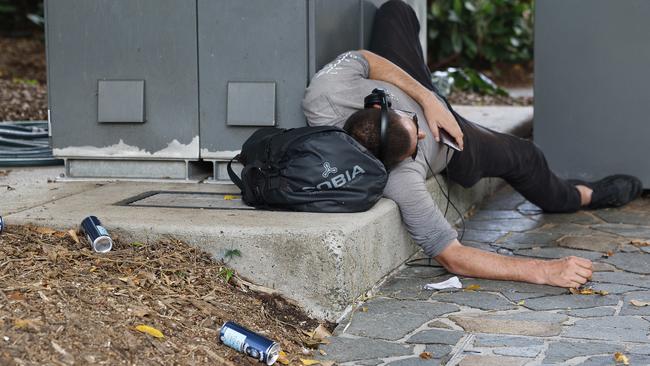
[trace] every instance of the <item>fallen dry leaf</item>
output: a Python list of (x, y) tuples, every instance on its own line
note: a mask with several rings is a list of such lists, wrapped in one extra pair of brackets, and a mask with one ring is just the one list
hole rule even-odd
[(17, 291), (14, 291), (7, 294), (7, 298), (11, 300), (18, 301), (26, 300), (23, 294), (21, 292)]
[(592, 288), (588, 287), (582, 287), (580, 288), (570, 288), (569, 290), (572, 294), (579, 295), (599, 295), (604, 296), (610, 294), (606, 291), (602, 290), (593, 290)]
[(517, 302), (517, 305), (522, 306), (525, 304), (525, 300), (519, 300), (521, 301)]
[(80, 244), (80, 240), (78, 237), (76, 230), (72, 229), (67, 231), (68, 234), (73, 240), (76, 244)]
[(635, 306), (638, 307), (644, 307), (650, 305), (650, 302), (640, 301), (641, 300), (636, 300), (632, 299), (634, 300), (630, 300), (630, 303)]
[(631, 240), (630, 243), (631, 244), (635, 246), (640, 247), (650, 246), (650, 241), (647, 241), (635, 239), (633, 240)]
[(320, 361), (311, 359), (304, 359), (300, 358), (300, 360), (304, 366), (307, 366), (320, 364)]
[(279, 354), (278, 360), (277, 361), (284, 365), (288, 365), (290, 362), (288, 358), (286, 353), (284, 351), (280, 351)]
[(616, 352), (614, 355), (614, 359), (616, 363), (623, 363), (623, 365), (629, 365), (629, 358), (620, 352)]
[(303, 340), (304, 345), (312, 349), (317, 347), (322, 344), (329, 344), (329, 342), (325, 339), (331, 336), (331, 333), (321, 324), (313, 330), (313, 331), (309, 332), (302, 330), (302, 333), (308, 336), (308, 339)]
[(40, 327), (43, 323), (38, 319), (15, 319), (14, 322), (14, 328), (17, 329), (21, 329), (30, 331), (39, 332), (40, 331)]
[(331, 336), (331, 333), (321, 324), (314, 330), (312, 338), (316, 339), (317, 340), (322, 340), (326, 338)]
[(145, 325), (139, 325), (135, 327), (136, 330), (150, 335), (156, 338), (164, 338), (164, 336), (162, 332), (156, 328)]
[(419, 357), (424, 360), (428, 360), (433, 358), (433, 354), (430, 352), (424, 352), (420, 353)]
[(475, 291), (480, 289), (481, 287), (481, 286), (477, 284), (473, 284), (468, 286), (463, 290), (468, 291)]
[(35, 231), (38, 233), (46, 235), (51, 235), (57, 232), (57, 231), (51, 228), (45, 227), (35, 227), (34, 230)]
[(321, 343), (321, 341), (309, 338), (310, 339), (303, 340), (303, 344), (307, 347), (313, 349), (318, 347)]

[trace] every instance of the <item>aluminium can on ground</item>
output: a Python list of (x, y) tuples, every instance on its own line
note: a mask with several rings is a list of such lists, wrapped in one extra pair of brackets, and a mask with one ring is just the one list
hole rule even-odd
[(269, 365), (274, 364), (278, 359), (280, 351), (280, 347), (278, 343), (273, 341), (231, 321), (227, 321), (221, 328), (220, 333), (220, 341), (224, 344), (234, 349)]
[(95, 216), (88, 216), (81, 222), (80, 229), (86, 236), (94, 251), (100, 253), (104, 253), (109, 252), (112, 248), (113, 242), (109, 235), (107, 230), (103, 227), (99, 219)]

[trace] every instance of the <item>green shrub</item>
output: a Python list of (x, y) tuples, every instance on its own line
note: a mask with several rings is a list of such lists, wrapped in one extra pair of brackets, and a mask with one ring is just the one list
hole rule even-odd
[(18, 33), (26, 31), (35, 26), (42, 28), (44, 24), (43, 11), (43, 0), (0, 0), (0, 32), (7, 33), (17, 32)]
[(532, 59), (533, 47), (533, 0), (429, 0), (428, 28), (429, 50), (429, 63), (435, 69), (449, 65), (488, 68), (497, 63), (523, 63)]

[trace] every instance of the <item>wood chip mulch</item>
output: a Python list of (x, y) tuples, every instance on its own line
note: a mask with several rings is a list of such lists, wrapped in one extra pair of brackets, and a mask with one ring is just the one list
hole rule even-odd
[[(260, 365), (218, 342), (219, 328), (226, 320), (234, 321), (279, 342), (291, 364), (299, 364), (299, 357), (308, 358), (304, 332), (312, 331), (319, 325), (292, 303), (277, 295), (262, 294), (234, 286), (224, 280), (225, 263), (213, 261), (209, 254), (171, 238), (152, 243), (130, 243), (116, 239), (113, 250), (105, 255), (91, 252), (84, 239), (78, 242), (73, 234), (40, 227), (8, 226), (0, 236), (0, 365), (83, 364), (112, 365), (144, 365), (195, 364)], [(139, 325), (151, 326), (161, 331), (165, 338), (159, 339), (134, 329)]]
[(41, 120), (47, 120), (47, 88), (43, 85), (30, 83), (22, 80), (8, 80), (0, 79), (0, 121), (18, 121)]
[(47, 98), (46, 75), (45, 45), (41, 35), (28, 38), (20, 38), (0, 37), (0, 121), (47, 120)]
[(483, 95), (475, 93), (460, 91), (455, 91), (449, 95), (448, 99), (451, 104), (458, 105), (486, 106), (497, 105), (524, 106), (533, 105), (533, 97), (517, 97), (494, 95)]

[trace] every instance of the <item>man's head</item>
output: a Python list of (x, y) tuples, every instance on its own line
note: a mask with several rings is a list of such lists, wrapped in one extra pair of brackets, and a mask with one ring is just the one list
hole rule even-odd
[[(387, 169), (391, 169), (400, 162), (413, 155), (417, 148), (417, 141), (424, 138), (425, 134), (417, 129), (417, 125), (411, 117), (393, 110), (389, 110), (388, 115), (389, 119), (388, 124), (388, 139), (387, 146), (382, 147), (385, 150), (383, 162)], [(374, 155), (380, 159), (379, 155), (380, 135), (380, 126), (381, 110), (378, 108), (367, 108), (356, 112), (349, 117), (344, 125), (344, 129), (354, 138), (365, 147)]]

